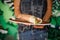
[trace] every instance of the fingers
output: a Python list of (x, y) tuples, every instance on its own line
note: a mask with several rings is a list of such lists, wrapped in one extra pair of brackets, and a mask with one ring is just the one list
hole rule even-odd
[(42, 23), (42, 19), (41, 18), (37, 18), (38, 22), (41, 23)]

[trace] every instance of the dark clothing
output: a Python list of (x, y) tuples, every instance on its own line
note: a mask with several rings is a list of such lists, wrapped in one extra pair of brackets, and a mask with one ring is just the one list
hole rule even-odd
[(46, 11), (47, 5), (47, 4), (46, 0), (22, 0), (21, 3), (21, 12), (24, 13), (25, 13), (36, 16), (36, 17), (43, 18), (44, 15)]
[(32, 27), (32, 25), (28, 27), (28, 26), (21, 24), (19, 24), (19, 40), (46, 40), (48, 37), (47, 29), (46, 28), (44, 29), (37, 29)]
[[(22, 13), (26, 13), (30, 15), (33, 15), (40, 18), (43, 18), (44, 14), (45, 14), (47, 5), (46, 0), (21, 0), (21, 9), (20, 9)], [(47, 39), (47, 30), (45, 29), (46, 30), (42, 29), (43, 30), (39, 29), (32, 28), (33, 26), (26, 26), (21, 24), (21, 26), (19, 23), (19, 36), (20, 40), (45, 40), (46, 37)], [(31, 27), (29, 28), (27, 27)]]

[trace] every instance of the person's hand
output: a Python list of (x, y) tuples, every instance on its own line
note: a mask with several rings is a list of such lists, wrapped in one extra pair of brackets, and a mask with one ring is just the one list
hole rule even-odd
[[(25, 22), (25, 23), (22, 24), (29, 26), (31, 25), (38, 26), (32, 23)], [(42, 23), (42, 21), (40, 18), (37, 18), (37, 21), (41, 21), (40, 23)]]
[[(32, 27), (37, 28), (43, 29), (45, 25), (35, 25)], [(46, 24), (48, 23), (43, 21), (41, 24)]]
[(38, 18), (36, 18), (39, 24), (41, 24), (42, 23), (42, 19), (41, 19), (37, 17)]

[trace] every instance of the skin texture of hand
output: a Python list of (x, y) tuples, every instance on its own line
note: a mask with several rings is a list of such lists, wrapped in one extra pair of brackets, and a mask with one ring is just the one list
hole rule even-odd
[[(21, 21), (18, 19), (11, 18), (10, 20), (16, 22), (17, 23), (21, 23), (21, 22), (26, 25), (28, 26), (32, 25), (36, 25), (34, 23), (25, 21)], [(39, 22), (38, 24), (42, 23), (42, 19), (38, 18), (35, 19)]]

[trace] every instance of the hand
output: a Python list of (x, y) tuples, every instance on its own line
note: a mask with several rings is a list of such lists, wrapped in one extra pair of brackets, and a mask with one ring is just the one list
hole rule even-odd
[[(34, 25), (36, 24), (26, 22), (23, 24), (28, 25)], [(42, 23), (42, 20), (39, 18), (36, 19), (36, 20), (41, 23)]]
[[(43, 29), (45, 25), (34, 25), (34, 28), (38, 28)], [(42, 24), (47, 24), (47, 23), (43, 21)]]
[(38, 18), (37, 17), (37, 21), (40, 23), (38, 24), (42, 23), (42, 19)]

